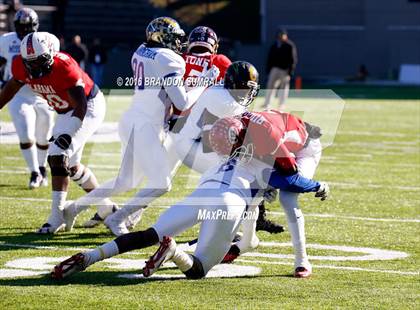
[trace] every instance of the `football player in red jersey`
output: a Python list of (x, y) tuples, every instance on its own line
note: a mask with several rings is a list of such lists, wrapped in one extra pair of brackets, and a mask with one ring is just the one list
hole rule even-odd
[[(271, 115), (258, 113), (245, 113), (242, 119), (229, 117), (218, 120), (210, 131), (210, 145), (221, 155), (233, 155), (228, 160), (209, 169), (201, 178), (197, 189), (186, 198), (163, 212), (155, 224), (145, 230), (125, 234), (95, 249), (74, 255), (55, 266), (51, 273), (53, 279), (61, 280), (84, 270), (96, 262), (127, 252), (152, 246), (160, 241), (160, 247), (147, 261), (143, 270), (143, 276), (148, 277), (158, 270), (166, 261), (171, 260), (189, 279), (198, 279), (203, 277), (216, 265), (220, 263), (230, 246), (232, 240), (243, 220), (244, 212), (254, 199), (258, 199), (268, 184), (276, 188), (295, 193), (316, 192), (315, 196), (325, 200), (328, 195), (328, 184), (309, 179), (298, 173), (291, 155), (285, 148), (289, 147), (297, 152), (297, 164), (299, 168), (299, 153), (306, 149), (310, 152), (314, 152), (314, 158), (308, 158), (312, 161), (316, 160), (316, 147), (320, 140), (305, 130), (305, 124), (289, 115), (275, 113)], [(193, 254), (186, 253), (182, 247), (178, 247), (173, 238), (196, 224), (200, 224), (200, 230), (196, 248)], [(199, 213), (203, 212), (209, 214), (226, 213), (227, 217), (202, 218)], [(254, 148), (256, 157), (248, 156), (254, 153), (242, 152), (244, 148), (247, 152)], [(296, 275), (300, 276), (302, 269), (296, 269)], [(247, 159), (242, 161), (241, 152)], [(274, 161), (279, 162), (273, 170)], [(268, 163), (262, 162), (264, 158)]]
[[(187, 51), (181, 56), (185, 59), (186, 67), (184, 77), (186, 88), (187, 90), (193, 88), (196, 84), (200, 82), (197, 78), (204, 71), (210, 68), (214, 65), (219, 69), (220, 73), (216, 80), (218, 82), (222, 81), (225, 75), (226, 70), (230, 66), (231, 62), (229, 58), (222, 54), (217, 54), (219, 40), (215, 32), (211, 28), (204, 26), (198, 26), (191, 31), (188, 38), (188, 44)], [(186, 111), (180, 111), (174, 107), (174, 115), (172, 125), (182, 116), (186, 116), (191, 112), (192, 107)], [(179, 121), (176, 126), (175, 132), (179, 132), (183, 125), (184, 121)]]
[[(264, 112), (244, 112), (240, 118), (227, 118), (219, 120), (212, 128), (209, 134), (209, 142), (217, 154), (231, 156), (233, 151), (249, 157), (251, 151), (253, 157), (268, 164), (285, 175), (293, 175), (298, 171), (300, 175), (310, 179), (314, 174), (321, 157), (322, 147), (319, 139), (321, 135), (320, 128), (304, 122), (299, 118), (291, 114), (274, 110)], [(280, 191), (280, 202), (286, 214), (295, 254), (295, 277), (306, 278), (312, 274), (312, 268), (307, 257), (304, 224), (304, 218), (301, 210), (298, 205), (298, 193), (289, 191)], [(253, 230), (244, 231), (244, 238), (238, 243), (232, 246), (223, 262), (232, 262), (245, 249), (249, 249), (250, 245), (243, 242), (242, 240), (252, 241)], [(324, 200), (323, 194), (328, 195), (328, 185), (322, 182), (318, 195)]]
[(12, 65), (12, 73), (13, 77), (9, 80), (0, 94), (0, 109), (26, 84), (37, 94), (46, 99), (48, 103), (58, 114), (53, 131), (53, 140), (48, 149), (48, 162), (51, 168), (52, 180), (52, 211), (47, 221), (37, 232), (43, 234), (56, 232), (65, 226), (62, 214), (62, 210), (66, 200), (69, 181), (69, 177), (87, 192), (98, 186), (97, 180), (91, 170), (80, 163), (83, 149), (87, 140), (98, 129), (104, 118), (106, 109), (105, 100), (102, 93), (89, 77), (68, 54), (54, 51), (52, 43), (47, 34), (34, 32), (25, 36), (21, 43), (21, 55), (14, 58)]

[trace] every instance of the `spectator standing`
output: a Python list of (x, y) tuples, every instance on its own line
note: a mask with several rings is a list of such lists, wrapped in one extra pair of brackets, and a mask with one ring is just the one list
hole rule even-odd
[(295, 45), (288, 37), (287, 31), (283, 29), (284, 30), (279, 31), (276, 42), (271, 47), (268, 55), (267, 64), (267, 72), (269, 73), (267, 85), (267, 89), (264, 108), (268, 110), (270, 103), (273, 91), (278, 90), (277, 95), (279, 99), (279, 109), (282, 110), (288, 97), (291, 77), (295, 69), (297, 62), (297, 50)]
[(85, 70), (85, 63), (88, 55), (88, 51), (85, 45), (82, 43), (81, 38), (79, 35), (75, 35), (72, 40), (72, 43), (67, 47), (66, 52), (74, 58), (83, 70)]
[(105, 49), (101, 43), (100, 38), (95, 38), (92, 46), (89, 51), (89, 55), (88, 60), (90, 66), (90, 70), (92, 78), (97, 85), (101, 87), (102, 85), (102, 78), (103, 74), (104, 66), (107, 61), (107, 54)]

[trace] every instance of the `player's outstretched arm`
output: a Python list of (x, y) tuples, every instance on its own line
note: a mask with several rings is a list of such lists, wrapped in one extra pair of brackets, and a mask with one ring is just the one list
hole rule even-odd
[(286, 191), (299, 193), (316, 192), (315, 196), (323, 200), (327, 199), (329, 195), (329, 185), (325, 182), (320, 182), (310, 179), (306, 178), (298, 173), (290, 175), (285, 175), (274, 169), (267, 169), (263, 171), (263, 180), (271, 187)]
[(0, 93), (0, 109), (1, 109), (11, 100), (24, 84), (17, 80), (13, 78), (7, 82), (4, 87)]
[[(165, 77), (165, 90), (173, 103), (178, 110), (183, 111), (188, 110), (198, 99), (206, 88), (206, 83), (202, 86), (198, 86), (194, 88), (187, 92), (182, 82), (182, 75), (169, 75)], [(219, 69), (214, 66), (206, 71), (200, 76), (198, 78), (202, 80), (213, 81), (215, 80), (219, 73)]]

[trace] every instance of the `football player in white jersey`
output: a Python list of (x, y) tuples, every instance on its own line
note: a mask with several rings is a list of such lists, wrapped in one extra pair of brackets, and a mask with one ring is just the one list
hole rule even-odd
[[(229, 153), (233, 155), (228, 161), (207, 171), (201, 179), (199, 187), (184, 200), (166, 210), (152, 227), (145, 230), (126, 234), (93, 250), (76, 254), (54, 267), (51, 277), (58, 280), (84, 270), (92, 264), (125, 252), (148, 247), (160, 242), (160, 247), (149, 259), (143, 269), (143, 276), (150, 277), (166, 260), (172, 260), (189, 279), (197, 279), (205, 277), (209, 270), (221, 261), (228, 250), (232, 239), (241, 224), (247, 205), (252, 204), (255, 197), (271, 183), (273, 166), (252, 157), (252, 147), (239, 146), (237, 138), (242, 135), (242, 131), (235, 131), (244, 128), (240, 120), (232, 118), (238, 125), (221, 129), (229, 134), (222, 137), (228, 139)], [(324, 200), (328, 195), (328, 185), (304, 178), (295, 171), (290, 175), (276, 174), (275, 181), (279, 188), (290, 191), (299, 192), (316, 192), (316, 196)], [(193, 255), (188, 254), (178, 247), (172, 238), (180, 234), (189, 228), (200, 223), (200, 230), (197, 246)], [(275, 147), (278, 142), (275, 137), (267, 136), (267, 145)], [(272, 156), (277, 152), (266, 149), (265, 156)], [(231, 136), (230, 128), (234, 131)], [(212, 134), (210, 132), (210, 144)], [(220, 130), (220, 126), (215, 129)]]
[[(28, 167), (31, 172), (29, 183), (29, 188), (32, 189), (42, 186), (48, 186), (46, 167), (47, 157), (48, 141), (50, 137), (53, 124), (53, 113), (49, 107), (45, 99), (37, 95), (31, 90), (29, 86), (23, 86), (8, 105), (10, 114), (14, 124), (19, 140), (22, 153)], [(12, 76), (11, 71), (11, 66), (13, 58), (20, 53), (20, 45), (21, 41), (26, 34), (37, 31), (39, 26), (38, 17), (35, 11), (29, 8), (23, 8), (18, 10), (14, 18), (15, 32), (6, 33), (0, 37), (0, 64), (4, 66), (3, 83), (7, 82)], [(51, 39), (57, 52), (59, 49), (59, 41), (55, 36), (51, 34)]]
[[(67, 229), (71, 229), (75, 214), (81, 213), (89, 204), (101, 203), (103, 198), (127, 191), (137, 187), (146, 176), (147, 182), (144, 189), (142, 189), (119, 210), (106, 218), (105, 224), (117, 236), (128, 232), (125, 222), (130, 215), (145, 207), (152, 201), (170, 190), (172, 177), (179, 163), (173, 144), (167, 133), (167, 122), (169, 118), (172, 102), (179, 111), (187, 110), (195, 103), (206, 87), (201, 85), (187, 92), (183, 84), (183, 79), (185, 68), (185, 60), (179, 55), (182, 45), (182, 40), (185, 34), (177, 22), (170, 17), (159, 17), (150, 22), (146, 29), (147, 42), (140, 45), (133, 55), (131, 62), (134, 78), (136, 85), (131, 107), (123, 116), (119, 124), (119, 132), (124, 153), (118, 177), (105, 183), (98, 188), (78, 200), (65, 210), (66, 225)], [(215, 66), (203, 72), (200, 78), (214, 80), (220, 72)]]

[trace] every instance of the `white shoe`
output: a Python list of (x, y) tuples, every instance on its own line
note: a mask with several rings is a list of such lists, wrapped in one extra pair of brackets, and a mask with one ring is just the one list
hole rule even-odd
[(125, 222), (126, 227), (130, 230), (134, 229), (134, 228), (138, 223), (141, 220), (142, 216), (143, 210), (140, 210), (129, 216)]
[(118, 236), (129, 233), (129, 231), (126, 226), (124, 220), (125, 219), (121, 220), (121, 216), (117, 212), (110, 215), (105, 219), (104, 223), (112, 232), (115, 236)]
[(75, 223), (76, 219), (78, 215), (74, 201), (66, 201), (66, 202), (63, 206), (63, 216), (65, 227), (65, 231), (67, 231), (67, 232), (71, 231)]
[(164, 236), (159, 248), (149, 259), (146, 263), (145, 267), (143, 269), (143, 277), (149, 277), (156, 272), (158, 268), (173, 257), (175, 253), (176, 247), (176, 242), (170, 237)]
[(63, 223), (57, 226), (55, 225), (53, 225), (47, 222), (42, 225), (41, 228), (38, 229), (36, 233), (39, 234), (54, 234), (58, 232), (63, 229), (65, 224)]
[(42, 180), (43, 179), (40, 173), (33, 171), (31, 174), (28, 187), (30, 188), (28, 189), (33, 189), (37, 188), (41, 186)]
[(40, 234), (54, 234), (61, 230), (63, 230), (65, 226), (65, 223), (63, 213), (64, 213), (61, 207), (59, 208), (52, 208), (51, 213), (46, 223), (45, 223), (38, 229), (37, 233)]

